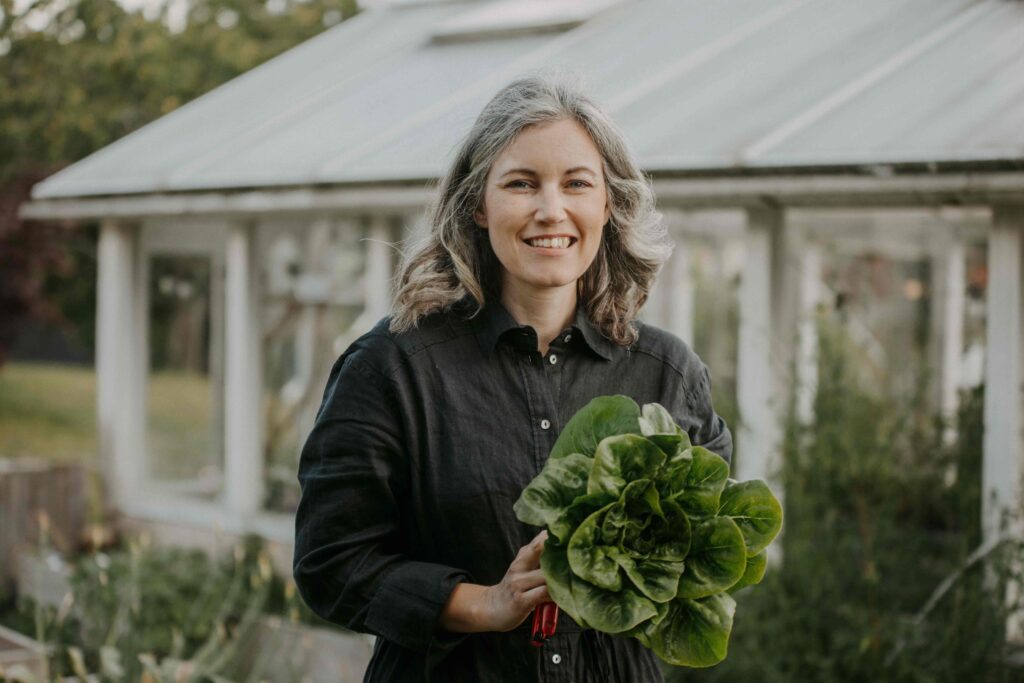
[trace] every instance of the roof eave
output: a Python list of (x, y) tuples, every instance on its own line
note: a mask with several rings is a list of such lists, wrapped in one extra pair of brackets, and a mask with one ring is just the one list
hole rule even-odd
[[(753, 206), (818, 206), (822, 207), (992, 205), (1024, 203), (1024, 168), (1005, 170), (977, 167), (971, 170), (911, 170), (890, 165), (805, 169), (706, 169), (699, 171), (651, 171), (654, 189), (661, 205), (691, 208), (741, 208)], [(22, 204), (19, 214), (24, 219), (44, 220), (141, 219), (146, 217), (199, 215), (232, 217), (283, 214), (387, 212), (413, 212), (422, 210), (435, 197), (434, 179), (411, 179), (403, 181), (280, 188), (254, 188), (226, 191), (203, 191), (37, 199)]]

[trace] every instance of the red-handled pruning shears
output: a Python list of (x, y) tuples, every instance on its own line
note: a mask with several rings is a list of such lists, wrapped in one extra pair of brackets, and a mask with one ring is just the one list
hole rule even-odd
[(558, 614), (558, 606), (553, 602), (544, 602), (535, 609), (531, 634), (531, 644), (538, 647), (543, 645), (546, 640), (554, 635), (556, 629)]

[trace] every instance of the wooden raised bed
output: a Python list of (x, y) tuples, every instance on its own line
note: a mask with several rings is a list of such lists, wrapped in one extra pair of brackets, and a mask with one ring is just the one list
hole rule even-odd
[(46, 670), (46, 651), (43, 645), (34, 640), (0, 625), (0, 680), (36, 680), (43, 681)]

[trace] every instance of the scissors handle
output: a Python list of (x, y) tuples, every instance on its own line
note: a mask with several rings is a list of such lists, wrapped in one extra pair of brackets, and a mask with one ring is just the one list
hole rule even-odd
[(556, 630), (558, 614), (558, 606), (553, 602), (546, 602), (541, 604), (534, 610), (533, 623), (531, 631), (531, 644), (535, 646), (542, 646), (547, 639), (554, 635)]

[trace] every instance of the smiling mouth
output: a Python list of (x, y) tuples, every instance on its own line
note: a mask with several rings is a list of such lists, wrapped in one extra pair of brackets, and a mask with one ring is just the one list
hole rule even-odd
[(522, 242), (531, 248), (543, 251), (552, 252), (564, 251), (575, 245), (579, 240), (574, 237), (566, 238), (544, 239), (526, 240)]

